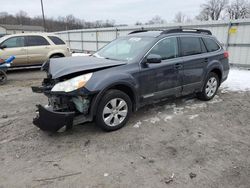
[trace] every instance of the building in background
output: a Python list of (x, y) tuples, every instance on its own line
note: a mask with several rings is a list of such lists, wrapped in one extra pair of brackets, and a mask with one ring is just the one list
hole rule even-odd
[(22, 25), (8, 25), (0, 24), (0, 35), (11, 34), (21, 33), (32, 32), (44, 32), (44, 28), (40, 26), (36, 26)]

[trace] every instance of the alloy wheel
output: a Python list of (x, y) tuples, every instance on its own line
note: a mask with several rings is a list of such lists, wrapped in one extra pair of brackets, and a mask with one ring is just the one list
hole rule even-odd
[(206, 85), (206, 89), (205, 90), (207, 97), (209, 97), (209, 98), (213, 96), (216, 92), (218, 84), (217, 79), (215, 77), (211, 77), (208, 81)]
[(117, 126), (123, 122), (127, 116), (128, 112), (128, 106), (124, 99), (118, 98), (113, 98), (115, 99), (111, 99), (105, 106), (103, 110), (103, 115), (102, 113), (103, 121), (104, 121), (106, 125), (111, 126)]

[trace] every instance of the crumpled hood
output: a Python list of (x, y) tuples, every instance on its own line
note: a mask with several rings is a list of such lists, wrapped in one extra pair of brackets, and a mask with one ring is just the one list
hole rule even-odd
[(76, 57), (68, 57), (62, 58), (50, 59), (49, 64), (49, 68), (48, 72), (52, 77), (52, 79), (55, 79), (64, 76), (74, 73), (86, 71), (90, 71), (92, 70), (106, 68), (123, 65), (127, 63), (126, 62), (111, 60), (100, 58), (93, 57), (89, 56), (78, 56)]

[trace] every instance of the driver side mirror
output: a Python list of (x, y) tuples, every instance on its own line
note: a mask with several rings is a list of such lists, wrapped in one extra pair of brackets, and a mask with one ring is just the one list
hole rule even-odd
[(2, 50), (8, 47), (6, 46), (8, 45), (0, 45), (0, 49), (2, 49)]
[(147, 59), (147, 63), (161, 63), (162, 59), (163, 58), (159, 55), (155, 54), (150, 54), (149, 56), (148, 54), (146, 61)]

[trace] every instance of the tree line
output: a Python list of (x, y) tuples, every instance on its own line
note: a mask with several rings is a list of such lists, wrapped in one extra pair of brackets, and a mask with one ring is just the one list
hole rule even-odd
[[(50, 32), (66, 30), (78, 29), (93, 28), (108, 27), (112, 27), (116, 24), (114, 20), (108, 20), (102, 21), (104, 20), (99, 20), (92, 22), (79, 19), (72, 15), (68, 15), (64, 17), (61, 16), (55, 19), (56, 18), (45, 18), (45, 25), (46, 31)], [(19, 11), (17, 14), (13, 15), (6, 12), (0, 12), (0, 24), (17, 25), (28, 25), (39, 26), (43, 26), (43, 19), (41, 16), (33, 17), (28, 16), (27, 12), (23, 11)]]
[[(229, 2), (229, 0), (207, 0), (205, 3), (201, 4), (199, 13), (195, 18), (191, 18), (186, 15), (182, 12), (178, 12), (175, 16), (173, 21), (178, 23), (189, 22), (196, 20), (203, 21), (215, 20), (238, 19), (250, 18), (250, 4), (248, 0), (234, 0)], [(77, 18), (72, 15), (65, 16), (61, 16), (57, 18), (46, 18), (46, 31), (50, 32), (66, 30), (79, 29), (93, 28), (108, 27), (113, 27), (118, 25), (115, 25), (115, 20), (98, 20), (92, 22)], [(27, 13), (23, 11), (19, 11), (17, 14), (13, 15), (6, 12), (0, 12), (0, 24), (26, 25), (43, 26), (43, 20), (41, 16), (34, 17), (30, 17)], [(147, 22), (143, 23), (139, 21), (136, 22), (135, 25), (141, 25), (145, 24), (147, 25), (158, 24), (162, 24), (167, 22), (159, 16), (155, 16)], [(121, 26), (127, 26), (125, 24)]]

